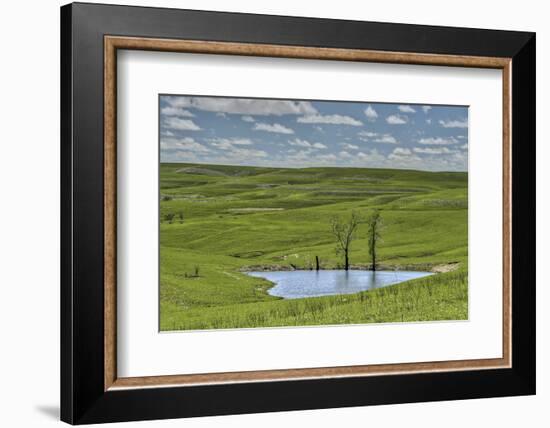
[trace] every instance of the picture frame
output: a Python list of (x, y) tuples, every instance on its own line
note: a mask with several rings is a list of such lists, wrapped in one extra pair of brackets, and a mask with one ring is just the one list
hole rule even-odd
[[(535, 37), (533, 33), (214, 12), (74, 3), (61, 7), (61, 420), (77, 424), (370, 405), (535, 394)], [(118, 50), (130, 50), (379, 63), (502, 69), (503, 179), (503, 285), (502, 330), (503, 350), (501, 358), (352, 366), (320, 367), (164, 376), (124, 377), (117, 376), (117, 228), (117, 151), (117, 55)]]

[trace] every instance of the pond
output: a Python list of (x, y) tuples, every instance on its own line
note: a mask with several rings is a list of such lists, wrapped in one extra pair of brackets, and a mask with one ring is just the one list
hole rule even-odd
[(260, 271), (246, 272), (251, 276), (267, 279), (276, 285), (268, 290), (269, 295), (290, 299), (331, 295), (350, 294), (392, 285), (405, 281), (432, 275), (432, 272), (406, 271), (389, 271), (345, 270), (296, 270), (292, 271)]

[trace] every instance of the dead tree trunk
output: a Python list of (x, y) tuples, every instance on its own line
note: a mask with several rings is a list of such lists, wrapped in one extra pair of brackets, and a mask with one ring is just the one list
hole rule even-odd
[(349, 251), (345, 250), (345, 270), (348, 271), (349, 269), (349, 261), (348, 252)]
[(376, 271), (376, 247), (378, 242), (381, 238), (382, 218), (379, 211), (375, 210), (369, 217), (367, 221), (369, 230), (368, 235), (368, 244), (369, 252), (371, 256), (372, 260), (372, 264), (371, 269), (373, 272)]
[(320, 268), (319, 263), (319, 257), (317, 256), (315, 256), (316, 264), (316, 271), (319, 271)]

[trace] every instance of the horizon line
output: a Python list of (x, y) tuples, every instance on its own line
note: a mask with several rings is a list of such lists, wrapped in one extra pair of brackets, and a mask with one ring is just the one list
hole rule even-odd
[(427, 170), (408, 168), (375, 167), (347, 166), (328, 166), (324, 165), (314, 166), (302, 166), (298, 167), (294, 166), (276, 166), (254, 165), (226, 164), (191, 162), (163, 161), (159, 161), (159, 164), (178, 164), (223, 166), (236, 167), (259, 168), (284, 169), (307, 169), (320, 168), (343, 169), (369, 169), (392, 170), (420, 172), (435, 173), (464, 173), (468, 174), (468, 170), (461, 171), (459, 170), (454, 171), (450, 170)]

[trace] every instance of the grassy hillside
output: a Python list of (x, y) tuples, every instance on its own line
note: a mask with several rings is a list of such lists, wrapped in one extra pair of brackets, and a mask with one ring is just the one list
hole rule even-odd
[[(224, 328), (430, 320), (467, 319), (467, 174), (382, 169), (326, 168), (287, 169), (213, 165), (161, 164), (160, 176), (161, 314), (161, 330)], [(384, 223), (383, 240), (380, 244), (378, 258), (381, 267), (415, 270), (454, 270), (382, 289), (350, 295), (284, 300), (266, 294), (272, 283), (242, 274), (245, 269), (308, 269), (314, 266), (315, 255), (320, 257), (322, 268), (339, 268), (343, 260), (336, 254), (329, 222), (334, 215), (345, 217), (353, 210), (365, 214), (374, 207), (381, 211)], [(365, 268), (370, 266), (365, 231), (360, 226), (358, 239), (352, 243), (350, 261), (353, 268)]]

